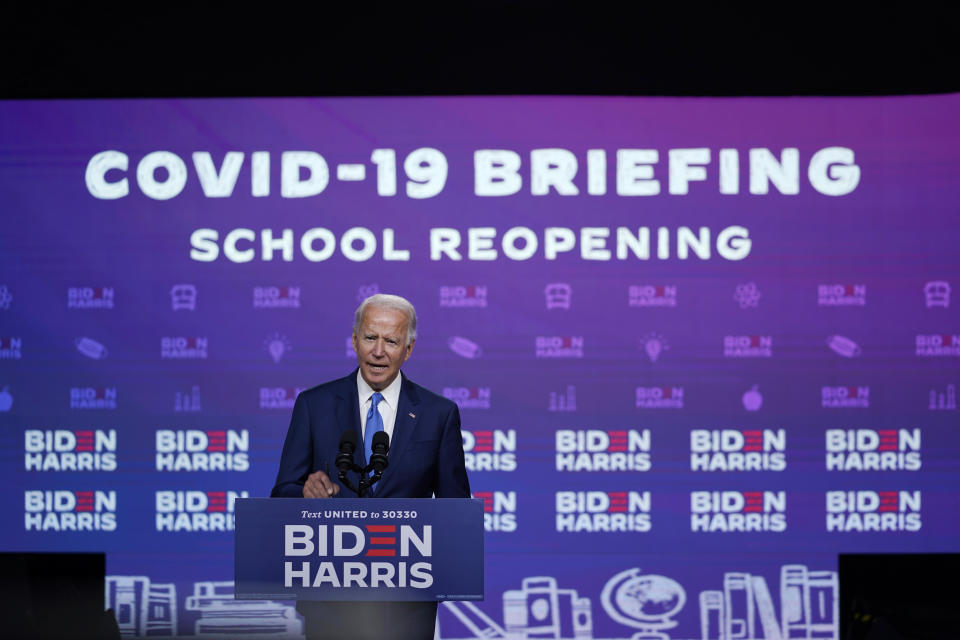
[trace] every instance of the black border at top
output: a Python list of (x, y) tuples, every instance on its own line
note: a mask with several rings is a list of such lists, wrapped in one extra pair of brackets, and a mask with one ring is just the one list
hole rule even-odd
[(103, 5), (18, 4), (4, 10), (0, 54), (0, 90), (4, 99), (288, 96), (473, 95), (783, 96), (790, 95), (892, 95), (954, 92), (960, 90), (960, 26), (951, 16), (935, 14), (918, 6), (851, 10), (795, 4), (683, 6), (593, 2), (492, 2), (367, 4), (336, 8), (323, 4), (262, 3), (247, 5), (216, 2)]

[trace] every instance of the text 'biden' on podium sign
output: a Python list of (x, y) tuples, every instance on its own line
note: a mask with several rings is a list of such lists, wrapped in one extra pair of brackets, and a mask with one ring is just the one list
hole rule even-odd
[(473, 499), (330, 499), (248, 498), (235, 501), (235, 598), (240, 599), (288, 599), (342, 601), (398, 601), (477, 600), (483, 599), (483, 502)]

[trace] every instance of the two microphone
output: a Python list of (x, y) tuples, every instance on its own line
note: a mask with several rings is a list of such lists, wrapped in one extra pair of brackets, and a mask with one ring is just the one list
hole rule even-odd
[[(342, 433), (339, 444), (339, 452), (335, 460), (335, 466), (339, 469), (338, 478), (341, 483), (360, 497), (364, 497), (368, 490), (379, 481), (382, 474), (388, 465), (389, 437), (385, 431), (378, 431), (373, 435), (372, 452), (369, 463), (365, 468), (358, 465), (352, 460), (357, 446), (357, 432), (353, 429), (347, 429)], [(359, 485), (355, 487), (346, 476), (350, 470), (360, 474)], [(367, 476), (372, 470), (373, 476)]]

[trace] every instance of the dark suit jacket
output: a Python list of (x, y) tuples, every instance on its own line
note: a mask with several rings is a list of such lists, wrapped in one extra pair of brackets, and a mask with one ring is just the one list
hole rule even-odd
[[(375, 498), (469, 498), (470, 490), (466, 474), (458, 408), (455, 403), (413, 383), (403, 376), (393, 435), (388, 455), (388, 466), (375, 488)], [(302, 497), (302, 489), (307, 476), (322, 469), (339, 485), (335, 463), (342, 432), (347, 429), (356, 430), (358, 446), (353, 459), (360, 467), (366, 466), (355, 369), (350, 375), (301, 392), (297, 398), (283, 449), (276, 482), (271, 497)], [(359, 603), (298, 602), (297, 609), (305, 618), (307, 639), (433, 640), (437, 604), (433, 602)], [(338, 497), (357, 497), (342, 484)], [(358, 480), (356, 472), (347, 476), (356, 485)]]
[[(455, 403), (416, 384), (403, 375), (395, 424), (388, 455), (388, 466), (375, 488), (375, 497), (392, 498), (469, 498), (470, 490), (465, 468), (459, 412)], [(357, 369), (350, 375), (306, 390), (297, 397), (283, 449), (276, 482), (271, 497), (302, 497), (302, 489), (307, 476), (322, 469), (338, 484), (335, 462), (342, 433), (349, 428), (356, 431), (358, 445), (353, 459), (362, 467), (366, 465), (356, 380)], [(338, 497), (356, 497), (342, 484)], [(348, 476), (356, 486), (358, 475), (352, 472)]]

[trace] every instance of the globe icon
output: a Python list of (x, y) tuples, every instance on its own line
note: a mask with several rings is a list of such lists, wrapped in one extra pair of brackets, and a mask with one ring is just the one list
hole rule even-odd
[(661, 630), (676, 627), (677, 621), (669, 619), (678, 613), (685, 604), (686, 596), (683, 587), (672, 579), (658, 575), (641, 575), (639, 567), (618, 573), (607, 582), (601, 595), (601, 600), (605, 610), (617, 622), (641, 630), (632, 636), (633, 640), (668, 640), (669, 636)]

